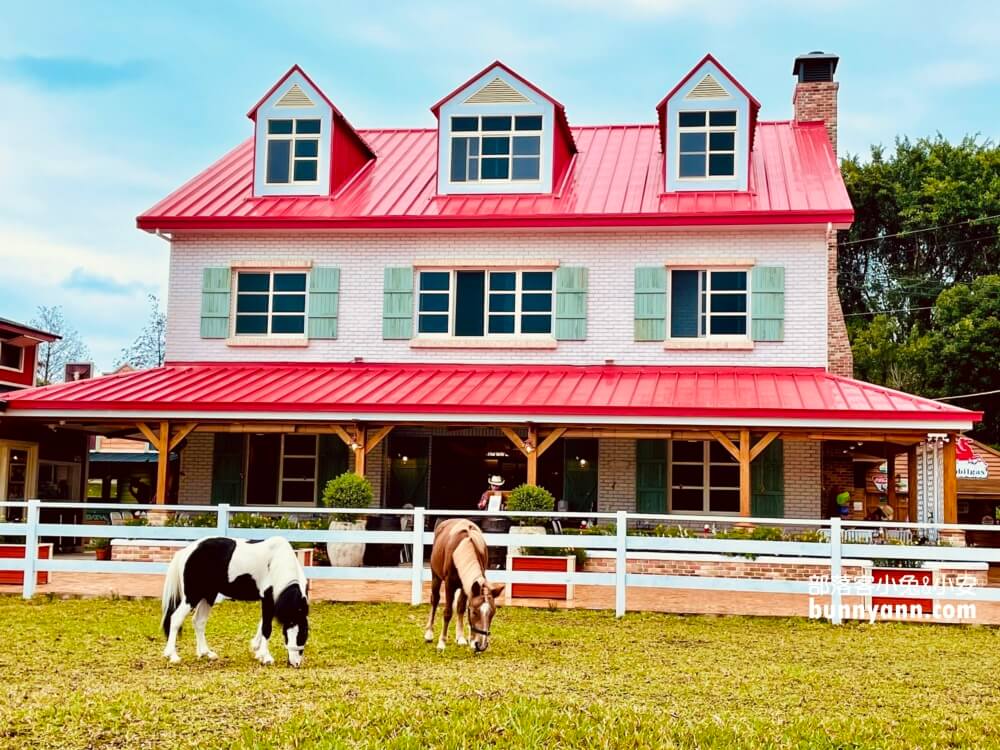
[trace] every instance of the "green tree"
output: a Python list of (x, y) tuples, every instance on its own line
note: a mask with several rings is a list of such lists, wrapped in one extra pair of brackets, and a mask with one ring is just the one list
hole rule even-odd
[(150, 306), (150, 315), (145, 325), (136, 339), (128, 346), (124, 348), (115, 364), (116, 368), (126, 364), (138, 369), (158, 367), (164, 363), (166, 339), (166, 316), (160, 307), (159, 299), (155, 295), (149, 294), (148, 298)]
[(39, 306), (36, 315), (29, 324), (33, 327), (61, 337), (55, 341), (41, 343), (37, 349), (36, 372), (36, 385), (46, 385), (63, 380), (65, 375), (65, 365), (74, 362), (87, 362), (91, 356), (90, 352), (78, 331), (67, 322), (61, 306)]

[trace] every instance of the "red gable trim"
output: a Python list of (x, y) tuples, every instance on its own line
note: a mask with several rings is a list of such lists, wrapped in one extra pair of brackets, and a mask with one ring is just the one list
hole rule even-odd
[(53, 342), (62, 338), (58, 335), (47, 332), (4, 318), (0, 318), (0, 329), (42, 342)]

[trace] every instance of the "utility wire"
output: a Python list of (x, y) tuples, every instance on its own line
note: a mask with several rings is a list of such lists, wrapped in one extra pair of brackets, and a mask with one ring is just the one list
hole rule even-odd
[(995, 390), (993, 390), (975, 393), (950, 396), (940, 397), (932, 399), (942, 401), (967, 398), (990, 395), (1000, 394), (1000, 388)]
[(908, 307), (886, 310), (848, 313), (844, 314), (844, 317), (864, 316), (873, 315), (878, 315), (903, 312), (907, 312), (917, 310), (924, 310), (933, 309), (934, 306), (916, 306), (914, 307)]
[(898, 237), (950, 228), (970, 224), (984, 222), (992, 220), (1000, 219), (1000, 214), (998, 214), (957, 222), (952, 224), (940, 225), (912, 230), (908, 230), (895, 233), (848, 241), (838, 243), (839, 247), (867, 242), (878, 241)]

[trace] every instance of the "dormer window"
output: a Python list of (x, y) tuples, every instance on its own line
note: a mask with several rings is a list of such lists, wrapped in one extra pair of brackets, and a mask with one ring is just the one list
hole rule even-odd
[(0, 368), (21, 372), (23, 368), (23, 359), (24, 349), (20, 346), (15, 345), (4, 341), (0, 341)]
[(502, 181), (537, 181), (540, 176), (542, 125), (543, 118), (539, 115), (524, 115), (520, 116), (456, 116), (451, 118), (451, 182)]
[(737, 112), (733, 110), (702, 111), (678, 111), (678, 178), (683, 179), (734, 177), (736, 173)]
[(318, 165), (321, 124), (320, 119), (269, 119), (267, 123), (267, 184), (288, 184), (317, 183), (319, 171)]

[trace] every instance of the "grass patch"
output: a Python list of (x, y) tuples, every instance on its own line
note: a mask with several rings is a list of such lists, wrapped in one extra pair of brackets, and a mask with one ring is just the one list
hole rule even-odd
[[(915, 748), (1000, 746), (1000, 688), (1000, 629), (896, 624), (834, 626), (798, 619), (630, 614), (620, 622), (607, 612), (505, 609), (497, 617), (490, 651), (479, 657), (453, 645), (442, 655), (421, 641), (426, 609), (390, 604), (314, 604), (304, 669), (258, 666), (247, 646), (256, 624), (257, 607), (233, 603), (218, 606), (209, 623), (209, 641), (222, 658), (214, 663), (195, 661), (190, 623), (179, 641), (183, 664), (173, 667), (163, 661), (158, 602), (94, 600), (32, 601), (0, 596), (0, 747), (119, 748), (453, 748), (498, 748), (843, 747)], [(272, 653), (281, 661), (285, 650), (272, 638)]]

